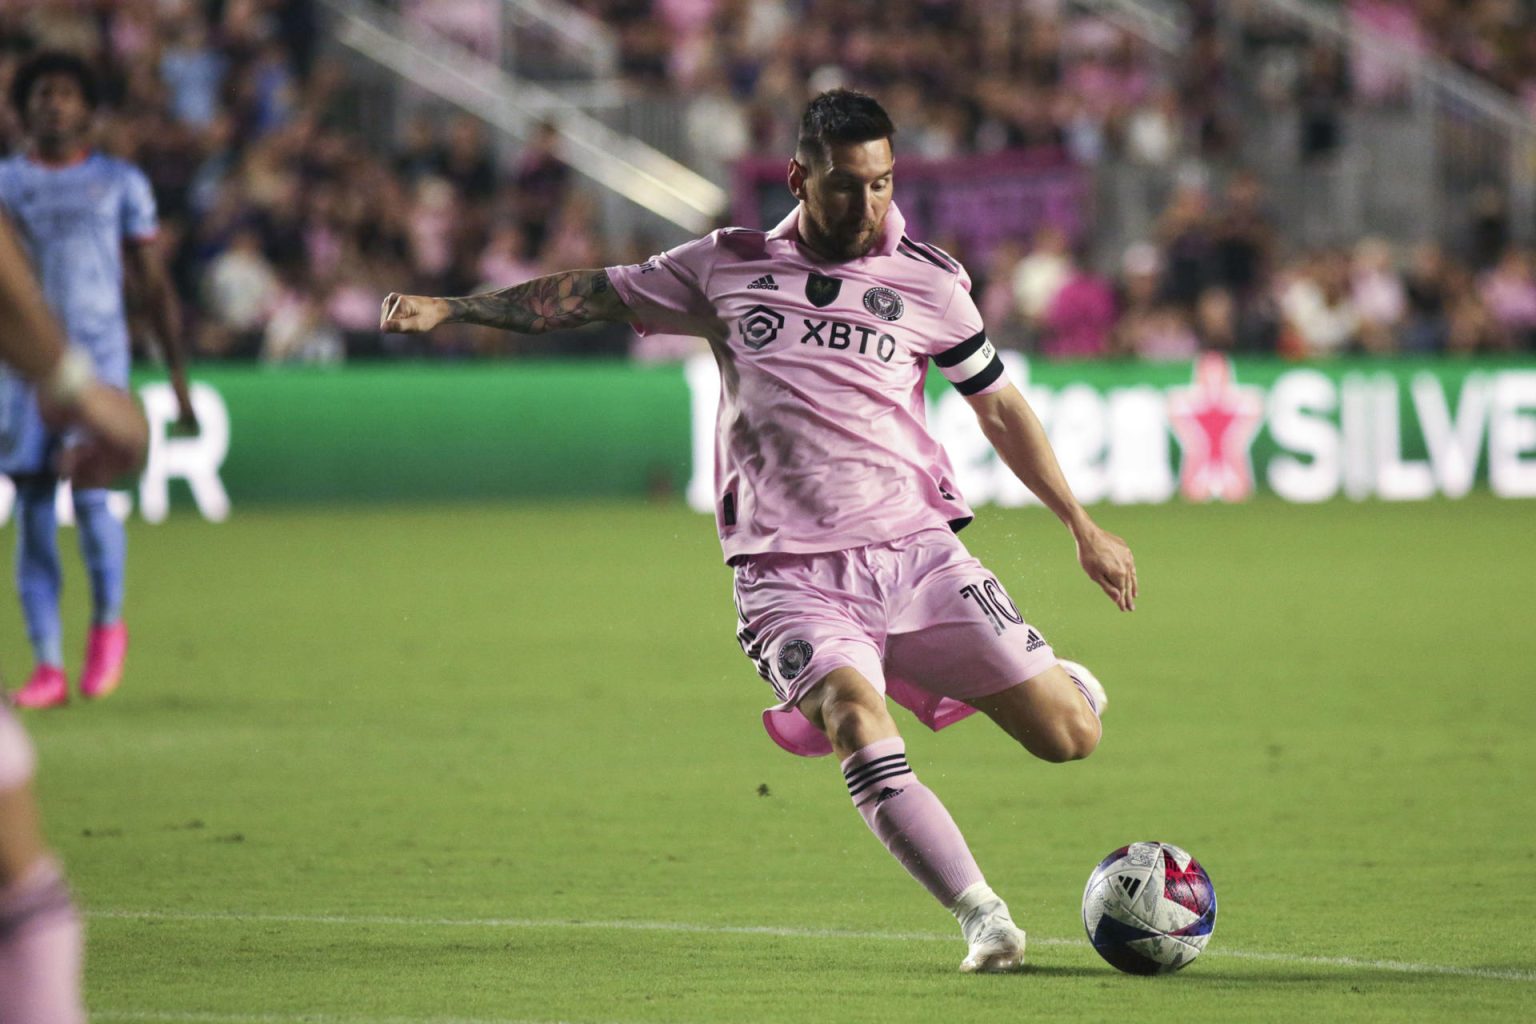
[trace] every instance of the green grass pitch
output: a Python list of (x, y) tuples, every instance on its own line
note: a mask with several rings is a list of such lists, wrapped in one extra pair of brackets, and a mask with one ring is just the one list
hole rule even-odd
[[(1037, 763), (979, 718), (933, 735), (903, 716), (915, 770), (947, 801), (988, 875), (1032, 936), (1027, 973), (978, 979), (954, 972), (964, 950), (951, 919), (898, 869), (850, 809), (834, 765), (780, 754), (756, 722), (769, 693), (735, 646), (730, 591), (708, 520), (670, 505), (241, 510), (224, 526), (183, 517), (131, 529), (129, 674), (111, 701), (27, 717), (41, 752), (43, 810), (89, 918), (89, 1001), (97, 1022), (738, 1022), (1530, 1020), (1536, 1009), (1536, 506), (1474, 496), (1458, 503), (1098, 509), (1101, 522), (1133, 542), (1143, 583), (1138, 612), (1121, 616), (1078, 571), (1067, 536), (1044, 511), (985, 511), (965, 537), (1059, 650), (1096, 668), (1112, 696), (1103, 746), (1085, 763)], [(1086, 946), (1078, 915), (1082, 883), (1104, 853), (1133, 839), (1165, 839), (1192, 850), (1214, 877), (1221, 911), (1209, 952), (1181, 974), (1148, 980), (1116, 974)], [(6, 589), (0, 624), (11, 685), (29, 668), (15, 601)], [(69, 552), (67, 651), (77, 657), (86, 600), (77, 557)]]

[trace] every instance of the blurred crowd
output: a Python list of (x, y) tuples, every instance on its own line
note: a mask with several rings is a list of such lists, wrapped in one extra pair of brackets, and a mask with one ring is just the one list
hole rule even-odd
[[(0, 88), (29, 53), (49, 47), (91, 56), (105, 86), (102, 149), (142, 166), (154, 186), (161, 219), (160, 242), (177, 281), (195, 357), (321, 362), (372, 356), (463, 356), (513, 346), (510, 335), (455, 328), (426, 336), (382, 336), (376, 331), (381, 297), (392, 290), (459, 295), (537, 276), (549, 269), (640, 259), (639, 252), (605, 253), (589, 194), (573, 189), (571, 171), (555, 154), (554, 131), (547, 127), (510, 159), (499, 162), (482, 123), (467, 116), (410, 119), (395, 140), (368, 138), (357, 124), (344, 74), (317, 49), (322, 25), (312, 0), (6, 0), (0, 3)], [(23, 128), (9, 107), (0, 112), (0, 153), (23, 147)], [(625, 351), (628, 331), (588, 340), (583, 351)]]
[[(902, 129), (905, 152), (937, 157), (1010, 149), (1054, 148), (1087, 163), (1109, 153), (1156, 165), (1190, 155), (1230, 155), (1244, 126), (1236, 108), (1239, 72), (1267, 104), (1299, 110), (1304, 126), (1298, 138), (1303, 157), (1326, 157), (1339, 143), (1344, 111), (1355, 105), (1399, 102), (1408, 83), (1403, 63), (1379, 47), (1338, 47), (1323, 37), (1310, 36), (1253, 0), (1176, 0), (1188, 33), (1171, 63), (1137, 36), (1067, 0), (642, 0), (573, 0), (615, 31), (626, 78), (640, 87), (692, 97), (711, 138), (699, 141), (727, 158), (747, 152), (784, 152), (795, 128), (782, 112), (801, 108), (809, 94), (833, 84), (850, 84), (878, 94)], [(1344, 19), (1404, 53), (1439, 53), (1521, 99), (1536, 118), (1536, 5), (1526, 0), (1342, 0)], [(1224, 31), (1223, 8), (1242, 9), (1237, 31)]]
[[(1092, 262), (1052, 228), (987, 254), (966, 253), (956, 240), (936, 239), (968, 263), (990, 331), (1005, 344), (1052, 358), (1131, 357), (1178, 360), (1205, 348), (1306, 358), (1346, 353), (1470, 353), (1536, 350), (1536, 255), (1510, 243), (1511, 228), (1496, 192), (1471, 202), (1472, 245), (1451, 255), (1429, 238), (1407, 248), (1369, 237), (1350, 247), (1295, 251), (1287, 246), (1258, 176), (1237, 161), (1243, 128), (1237, 73), (1261, 108), (1296, 112), (1295, 162), (1323, 165), (1340, 150), (1350, 110), (1403, 103), (1408, 82), (1401, 63), (1374, 47), (1345, 50), (1317, 42), (1250, 2), (1238, 34), (1223, 31), (1216, 0), (1184, 0), (1190, 39), (1171, 64), (1135, 36), (1065, 0), (702, 0), (578, 0), (579, 5), (616, 28), (626, 75), (650, 89), (691, 96), (691, 135), (699, 161), (724, 163), (746, 154), (789, 152), (795, 124), (783, 116), (821, 88), (845, 84), (877, 94), (899, 125), (898, 153), (937, 158), (1029, 149), (1090, 167), (1111, 156), (1131, 165), (1165, 170), (1175, 185), (1150, 237)], [(1340, 5), (1349, 22), (1411, 53), (1438, 52), (1523, 100), (1536, 118), (1536, 5), (1515, 0), (1350, 0)]]
[[(1353, 104), (1394, 102), (1402, 83), (1390, 61), (1299, 43), (1255, 18), (1239, 42), (1218, 30), (1214, 0), (1186, 0), (1192, 36), (1178, 62), (1159, 61), (1132, 35), (1061, 0), (575, 0), (615, 31), (628, 89), (683, 100), (693, 158), (718, 167), (744, 154), (784, 154), (792, 149), (796, 115), (810, 93), (840, 83), (875, 92), (899, 124), (898, 153), (937, 158), (1029, 149), (1088, 166), (1112, 156), (1141, 166), (1222, 168), (1220, 173), (1180, 174), (1151, 236), (1093, 262), (1052, 229), (968, 260), (991, 329), (1003, 342), (1053, 358), (1183, 358), (1202, 347), (1303, 357), (1337, 353), (1530, 351), (1536, 342), (1536, 256), (1509, 243), (1508, 224), (1492, 223), (1471, 252), (1444, 253), (1431, 240), (1403, 249), (1373, 238), (1344, 249), (1289, 251), (1259, 177), (1238, 167), (1234, 69), (1280, 48), (1290, 59), (1260, 61), (1259, 94), (1300, 113), (1299, 160), (1328, 159)], [(475, 118), (419, 116), (368, 134), (359, 127), (346, 75), (319, 48), (323, 22), (314, 0), (8, 0), (0, 5), (0, 86), (30, 51), (59, 47), (92, 56), (105, 84), (104, 148), (145, 168), (161, 203), (162, 241), (182, 295), (197, 357), (329, 362), (356, 357), (626, 351), (634, 340), (626, 328), (595, 332), (575, 346), (459, 327), (421, 338), (377, 334), (379, 299), (390, 290), (459, 295), (565, 268), (637, 261), (655, 247), (643, 238), (613, 248), (600, 231), (593, 194), (561, 159), (558, 133), (547, 125), (522, 147), (496, 146)], [(1518, 0), (1348, 0), (1347, 16), (1412, 48), (1438, 50), (1536, 106), (1536, 15)], [(459, 7), (493, 23), (501, 0), (413, 0), (434, 18)], [(13, 111), (0, 112), (0, 151), (14, 152), (24, 141)]]
[[(1536, 7), (1526, 0), (1349, 0), (1344, 4), (1351, 23), (1414, 53), (1437, 53), (1516, 97), (1536, 118)], [(1387, 61), (1365, 53), (1357, 54), (1359, 88), (1369, 95), (1381, 90), (1389, 92), (1402, 81)]]
[(1155, 238), (1130, 245), (1103, 273), (1075, 254), (1061, 232), (1044, 229), (1028, 247), (999, 248), (980, 277), (976, 293), (991, 334), (1002, 345), (1057, 359), (1127, 357), (1151, 360), (1183, 360), (1203, 350), (1302, 359), (1351, 354), (1458, 355), (1536, 351), (1536, 253), (1505, 244), (1481, 267), (1449, 259), (1438, 244), (1425, 241), (1403, 251), (1382, 238), (1365, 238), (1352, 246), (1281, 255), (1276, 217), (1255, 174), (1236, 173), (1216, 199), (1202, 183), (1180, 186), (1158, 223)]

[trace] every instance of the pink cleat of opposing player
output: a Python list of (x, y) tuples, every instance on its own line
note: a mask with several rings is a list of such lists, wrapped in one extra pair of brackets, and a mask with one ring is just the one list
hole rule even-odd
[(128, 644), (128, 635), (125, 623), (120, 621), (108, 626), (93, 626), (90, 631), (85, 659), (85, 666), (80, 679), (80, 693), (88, 699), (98, 699), (110, 695), (118, 686), (122, 675)]
[(61, 667), (52, 665), (39, 664), (25, 684), (11, 695), (13, 701), (18, 707), (34, 709), (57, 707), (68, 703), (69, 695), (66, 677)]

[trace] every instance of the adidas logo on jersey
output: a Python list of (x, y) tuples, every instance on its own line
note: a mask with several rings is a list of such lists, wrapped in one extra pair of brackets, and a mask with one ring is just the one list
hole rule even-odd
[(1035, 630), (1031, 629), (1028, 634), (1026, 650), (1026, 653), (1032, 652), (1040, 648), (1045, 646), (1045, 641)]
[(755, 280), (748, 285), (748, 289), (779, 290), (772, 274), (767, 274)]

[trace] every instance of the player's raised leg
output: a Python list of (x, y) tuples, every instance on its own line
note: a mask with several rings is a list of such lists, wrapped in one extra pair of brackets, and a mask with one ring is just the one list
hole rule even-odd
[(1063, 762), (1087, 757), (1097, 747), (1102, 731), (1100, 716), (1108, 702), (1104, 689), (1090, 671), (1075, 662), (1063, 661), (1017, 685), (989, 696), (969, 698), (968, 702), (985, 713), (1031, 753), (1047, 761)]
[(127, 630), (121, 615), (123, 597), (126, 554), (126, 537), (124, 527), (109, 509), (109, 492), (103, 488), (76, 490), (73, 496), (81, 550), (89, 575), (92, 601), (92, 621), (80, 683), (81, 694), (89, 699), (103, 697), (114, 691), (121, 679), (127, 648)]
[(16, 476), (16, 515), (18, 526), (16, 556), (16, 582), (36, 666), (25, 685), (12, 696), (19, 706), (33, 708), (52, 707), (68, 702), (68, 691), (62, 665), (62, 631), (59, 605), (62, 577), (57, 541), (55, 502), (57, 482), (51, 475)]
[(864, 821), (905, 869), (957, 918), (970, 948), (961, 971), (999, 972), (1017, 969), (1023, 962), (1025, 935), (1012, 921), (1005, 904), (988, 886), (957, 825), (937, 796), (917, 779), (907, 762), (904, 743), (887, 709), (883, 695), (855, 669), (845, 667), (835, 669), (808, 691), (797, 705), (803, 714), (826, 734), (839, 758), (851, 798)]
[(902, 594), (884, 652), (887, 684), (899, 680), (985, 712), (1034, 755), (1054, 763), (1082, 758), (1092, 752), (1100, 738), (1100, 717), (1106, 701), (1102, 687), (1087, 670), (1073, 662), (1061, 661), (1041, 630), (1027, 621), (998, 578), (970, 554), (951, 531), (930, 530), (902, 542), (895, 576), (915, 581), (911, 590)]
[(12, 715), (0, 704), (0, 1020), (10, 1024), (76, 1024), (85, 1020), (80, 994), (83, 932), (60, 868), (42, 842), (30, 781), (33, 763), (32, 747)]

